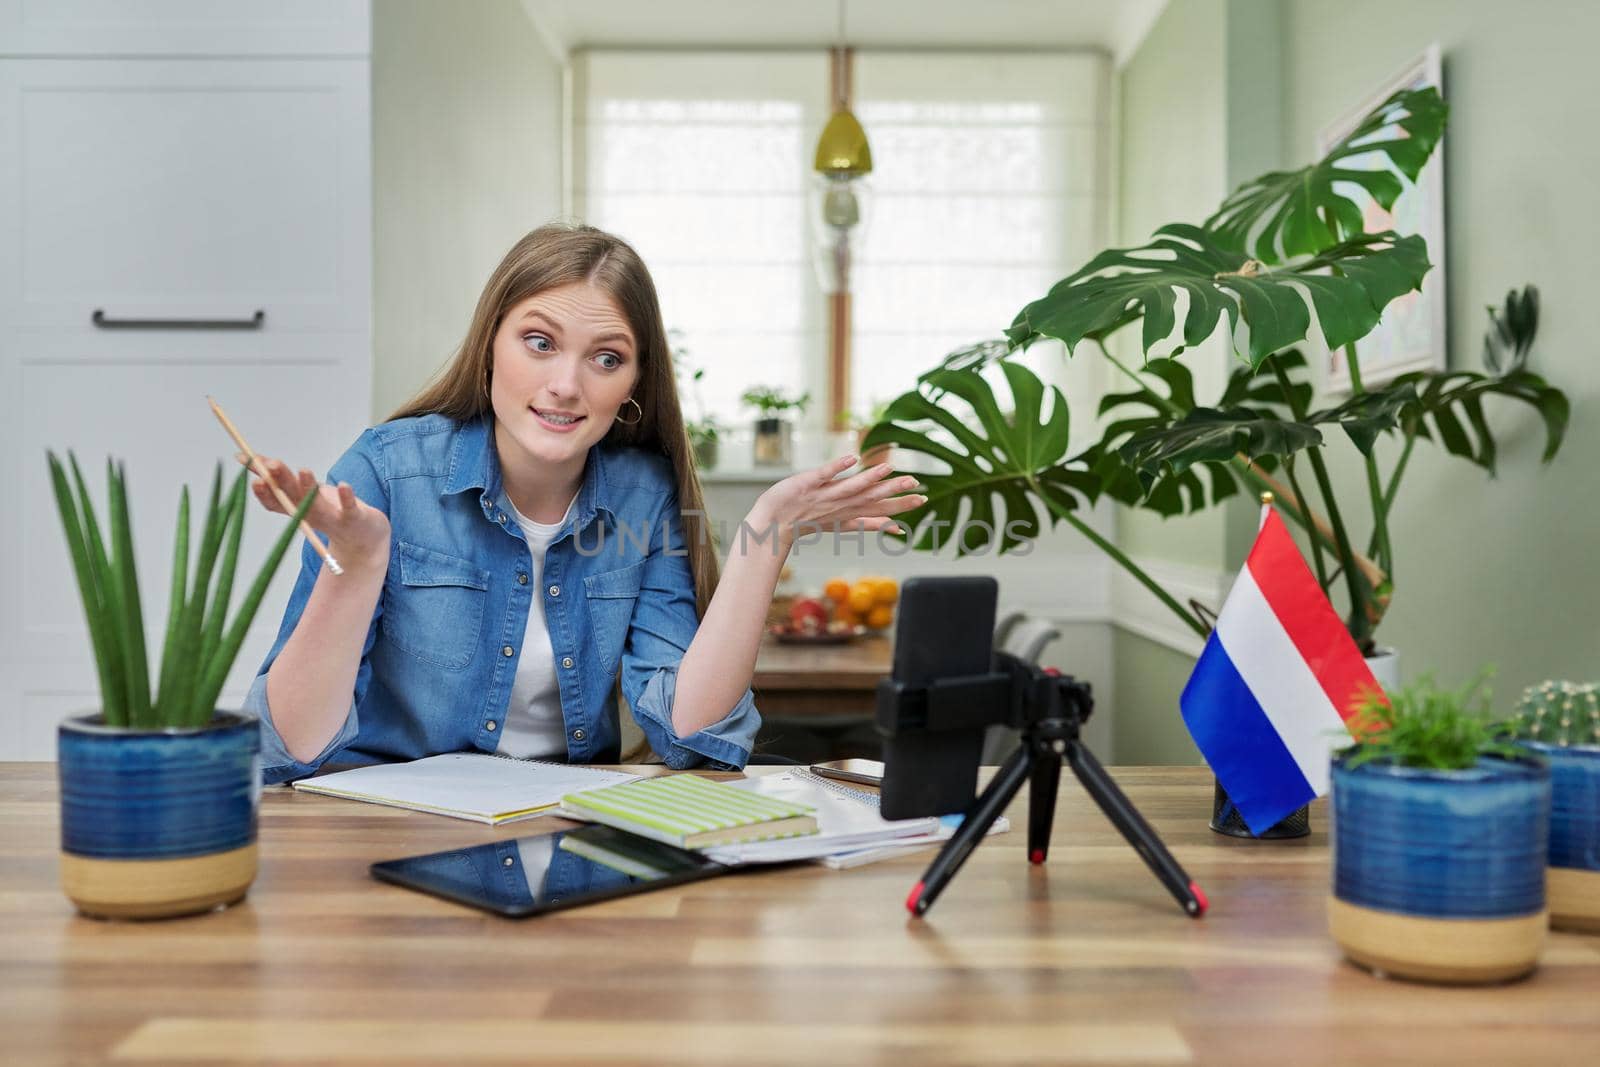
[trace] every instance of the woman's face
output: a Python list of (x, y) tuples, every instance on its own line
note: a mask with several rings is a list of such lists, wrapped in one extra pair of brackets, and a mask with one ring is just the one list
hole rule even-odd
[[(609, 294), (588, 282), (574, 282), (539, 292), (514, 305), (502, 320), (492, 343), (491, 403), (495, 416), (502, 463), (525, 463), (580, 469), (590, 447), (603, 438), (639, 380), (638, 346), (624, 314)], [(639, 417), (631, 403), (623, 421)]]

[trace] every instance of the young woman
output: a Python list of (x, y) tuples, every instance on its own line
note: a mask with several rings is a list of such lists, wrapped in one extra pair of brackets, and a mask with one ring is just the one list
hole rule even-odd
[[(910, 478), (890, 479), (887, 464), (847, 475), (853, 455), (783, 480), (763, 493), (731, 542), (720, 583), (653, 281), (631, 246), (594, 228), (551, 225), (523, 237), (489, 278), (459, 351), (437, 381), (383, 424), (366, 431), (331, 469), (327, 485), (272, 458), (260, 460), (292, 499), (319, 491), (308, 517), (345, 573), (333, 576), (309, 545), (276, 640), (244, 705), (263, 721), (263, 767), (268, 783), (306, 776), (325, 762), (377, 762), (472, 750), (580, 762), (614, 762), (619, 755), (617, 684), (652, 747), (670, 766), (743, 767), (760, 723), (748, 687), (776, 579), (800, 527), (883, 530), (895, 514), (921, 504)], [(259, 478), (252, 489), (268, 510), (282, 510)]]

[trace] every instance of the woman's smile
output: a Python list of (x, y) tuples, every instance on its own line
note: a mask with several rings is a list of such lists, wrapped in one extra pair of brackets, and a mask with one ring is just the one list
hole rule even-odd
[(575, 431), (585, 417), (568, 412), (564, 412), (554, 409), (541, 409), (530, 406), (529, 410), (533, 412), (539, 424), (546, 430), (556, 433), (567, 433)]

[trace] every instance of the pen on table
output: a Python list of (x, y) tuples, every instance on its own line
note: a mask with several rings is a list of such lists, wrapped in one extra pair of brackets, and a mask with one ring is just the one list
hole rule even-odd
[[(293, 515), (299, 507), (276, 483), (265, 465), (258, 463), (258, 458), (231, 420), (212, 397), (207, 396), (208, 403), (219, 421), (245, 457), (245, 465), (259, 475), (289, 515)], [(335, 575), (343, 575), (341, 567), (306, 520), (301, 519), (299, 525), (303, 534)]]

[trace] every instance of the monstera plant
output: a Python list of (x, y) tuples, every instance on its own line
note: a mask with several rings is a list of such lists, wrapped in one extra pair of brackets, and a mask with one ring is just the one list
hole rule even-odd
[[(1447, 110), (1436, 89), (1394, 93), (1323, 159), (1296, 171), (1273, 172), (1239, 187), (1205, 223), (1162, 226), (1143, 247), (1105, 250), (1022, 310), (1002, 338), (954, 352), (891, 405), (862, 445), (890, 444), (933, 461), (940, 472), (918, 471), (929, 500), (903, 517), (913, 548), (938, 548), (940, 529), (958, 528), (957, 552), (1012, 548), (1041, 532), (1040, 516), (1072, 526), (1104, 550), (1199, 635), (1209, 632), (1203, 613), (1173, 596), (1076, 514), (1102, 496), (1165, 516), (1193, 513), (1247, 490), (1274, 492), (1283, 511), (1305, 531), (1322, 586), (1345, 590), (1350, 633), (1367, 651), (1392, 595), (1395, 560), (1388, 523), (1416, 443), (1426, 440), (1493, 473), (1498, 450), (1484, 404), (1493, 397), (1530, 405), (1544, 421), (1547, 462), (1561, 445), (1568, 416), (1567, 397), (1524, 366), (1537, 322), (1537, 293), (1511, 294), (1486, 343), (1487, 374), (1466, 370), (1407, 373), (1378, 388), (1364, 387), (1355, 343), (1374, 329), (1390, 302), (1420, 288), (1431, 264), (1422, 237), (1362, 232), (1361, 191), (1387, 210), (1426, 162), (1444, 131)], [(1088, 341), (1129, 384), (1100, 402), (1099, 441), (1072, 454), (1065, 397), (1009, 357), (1044, 339), (1061, 341), (1072, 354)], [(1220, 396), (1202, 404), (1181, 355), (1226, 326), (1239, 360)], [(1347, 442), (1361, 457), (1372, 529), (1360, 540), (1340, 505), (1325, 453)], [(1343, 403), (1316, 408), (1306, 359), (1296, 347), (1314, 336), (1347, 356), (1352, 388)], [(1106, 341), (1137, 322), (1141, 360), (1118, 359)], [(1383, 468), (1378, 445), (1398, 441)]]

